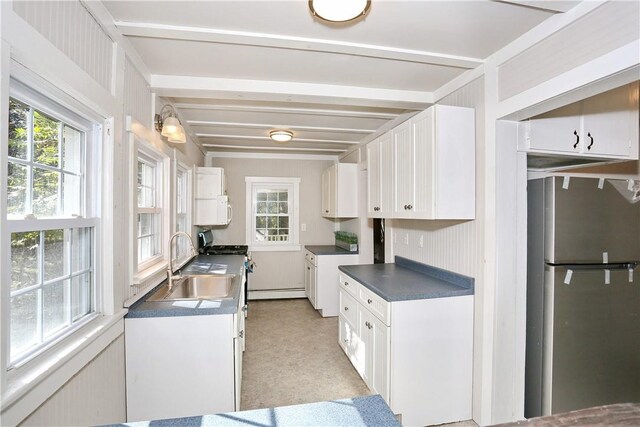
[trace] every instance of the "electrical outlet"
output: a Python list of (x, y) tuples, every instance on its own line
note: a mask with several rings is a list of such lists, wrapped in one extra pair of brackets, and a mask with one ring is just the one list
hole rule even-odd
[(404, 235), (404, 244), (407, 245), (409, 244), (409, 235), (410, 234), (406, 233)]
[(301, 231), (304, 232), (306, 231), (306, 227), (307, 228), (305, 223), (302, 223), (301, 226)]
[(420, 235), (418, 244), (419, 248), (423, 248), (424, 246), (424, 235)]
[(393, 234), (393, 241), (395, 245), (397, 242), (397, 232), (394, 231)]

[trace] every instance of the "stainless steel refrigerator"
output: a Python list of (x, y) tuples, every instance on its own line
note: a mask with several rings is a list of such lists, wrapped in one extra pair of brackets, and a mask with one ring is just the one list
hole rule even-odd
[(632, 203), (640, 194), (632, 182), (581, 178), (552, 177), (528, 181), (528, 257), (526, 358), (525, 377), (525, 414), (527, 418), (612, 403), (640, 401), (640, 270), (635, 268), (640, 260), (640, 203)]

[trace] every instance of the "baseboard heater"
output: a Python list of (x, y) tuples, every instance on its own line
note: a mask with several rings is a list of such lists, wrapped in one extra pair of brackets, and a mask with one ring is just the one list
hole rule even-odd
[(249, 290), (248, 295), (249, 300), (281, 299), (306, 298), (305, 292), (304, 288), (296, 288), (292, 289), (281, 289), (253, 290)]

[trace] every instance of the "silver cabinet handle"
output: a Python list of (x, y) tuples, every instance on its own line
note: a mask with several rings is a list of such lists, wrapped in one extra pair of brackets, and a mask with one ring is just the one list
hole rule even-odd
[(307, 270), (310, 270), (310, 267), (307, 267)]
[(407, 204), (407, 209), (410, 210), (414, 207), (410, 204), (408, 206)]
[(373, 301), (370, 299), (367, 300), (368, 304), (372, 304)]
[(239, 337), (242, 338), (243, 338), (244, 332), (242, 329), (239, 333)]
[(349, 284), (346, 280), (344, 283), (345, 286), (348, 286)]
[(344, 341), (346, 343), (348, 343), (348, 339), (345, 338)]
[(241, 310), (244, 312), (247, 312), (248, 307), (247, 307), (246, 303), (242, 308)]
[(348, 311), (349, 307), (348, 309), (348, 306), (345, 306), (344, 309), (344, 311)]

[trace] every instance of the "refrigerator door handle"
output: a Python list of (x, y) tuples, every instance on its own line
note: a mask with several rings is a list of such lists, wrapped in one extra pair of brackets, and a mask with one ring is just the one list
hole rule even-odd
[(548, 265), (555, 267), (561, 267), (565, 268), (569, 270), (632, 270), (636, 268), (640, 263), (640, 262), (636, 261), (631, 262), (615, 263), (607, 263), (579, 264), (556, 264), (548, 263)]

